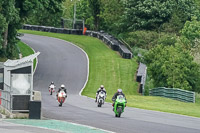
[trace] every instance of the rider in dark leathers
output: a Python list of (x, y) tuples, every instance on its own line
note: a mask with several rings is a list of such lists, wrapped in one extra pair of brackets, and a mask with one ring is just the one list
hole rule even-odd
[(112, 101), (114, 102), (113, 105), (114, 108), (115, 100), (116, 100), (118, 95), (123, 95), (125, 98), (126, 100), (126, 98), (123, 92), (122, 93), (122, 89), (118, 89), (117, 91), (112, 98)]
[(59, 89), (58, 89), (56, 97), (57, 96), (58, 98), (58, 93), (62, 90), (65, 92), (66, 96), (67, 99), (67, 91), (64, 84), (63, 83)]

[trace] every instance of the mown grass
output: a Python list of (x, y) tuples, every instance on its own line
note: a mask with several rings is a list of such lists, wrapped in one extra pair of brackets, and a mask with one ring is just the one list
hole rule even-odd
[(34, 54), (34, 52), (29, 46), (22, 42), (18, 42), (18, 44), (17, 44), (23, 57), (28, 56), (31, 54)]
[(198, 97), (196, 103), (186, 103), (173, 100), (166, 98), (146, 96), (140, 96), (137, 92), (138, 84), (135, 80), (135, 76), (136, 70), (138, 66), (135, 59), (130, 60), (121, 58), (117, 52), (113, 51), (107, 47), (104, 43), (99, 40), (98, 39), (86, 36), (69, 35), (63, 34), (58, 34), (45, 32), (33, 31), (24, 30), (20, 30), (20, 32), (41, 35), (46, 36), (53, 37), (65, 40), (73, 43), (85, 50), (89, 57), (90, 63), (90, 70), (89, 79), (85, 89), (82, 94), (90, 97), (94, 98), (96, 91), (101, 84), (104, 84), (108, 93), (107, 102), (112, 102), (111, 98), (118, 88), (122, 88), (124, 93), (125, 93), (128, 101), (127, 106), (151, 110), (155, 110), (165, 112), (169, 112), (173, 113), (186, 115), (200, 117), (200, 97), (198, 94), (197, 97)]
[[(26, 44), (20, 41), (21, 42), (17, 42), (19, 43), (17, 44), (19, 48), (22, 55), (22, 57), (24, 57), (28, 56), (35, 53), (34, 52), (32, 49), (33, 48), (31, 48)], [(36, 65), (36, 59), (34, 59), (34, 69)]]
[(129, 95), (127, 96), (128, 102), (128, 106), (132, 106), (137, 108), (141, 108), (145, 109), (154, 110), (165, 112), (167, 112), (179, 114), (193, 116), (200, 117), (200, 104), (198, 100), (196, 103), (186, 103), (174, 100), (173, 100), (166, 98), (157, 97), (147, 96), (141, 98), (141, 96), (135, 96)]

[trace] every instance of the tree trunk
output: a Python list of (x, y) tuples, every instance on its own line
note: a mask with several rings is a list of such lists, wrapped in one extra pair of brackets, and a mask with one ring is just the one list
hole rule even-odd
[(7, 44), (8, 40), (7, 42), (8, 32), (8, 25), (4, 33), (4, 35), (3, 48), (7, 49), (5, 48), (7, 48)]

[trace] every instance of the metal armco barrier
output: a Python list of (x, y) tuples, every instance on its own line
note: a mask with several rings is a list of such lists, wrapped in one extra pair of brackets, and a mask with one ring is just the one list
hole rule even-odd
[(133, 56), (133, 55), (127, 47), (121, 42), (117, 39), (107, 33), (102, 32), (101, 30), (101, 32), (89, 31), (90, 30), (86, 31), (86, 35), (90, 36), (95, 37), (101, 40), (106, 44), (112, 49), (119, 52), (122, 57), (123, 58), (127, 59), (131, 59)]
[(159, 96), (169, 98), (180, 101), (187, 102), (191, 102), (195, 103), (195, 92), (184, 90), (180, 89), (172, 88), (158, 87), (160, 88), (155, 88), (150, 90), (149, 93), (150, 96)]
[(144, 95), (145, 89), (144, 87), (145, 85), (147, 73), (147, 66), (144, 64), (140, 62), (139, 65), (137, 72), (137, 76), (136, 81), (140, 83), (139, 89), (139, 93), (142, 93), (140, 94)]
[[(85, 35), (93, 37), (95, 37), (101, 40), (106, 44), (112, 49), (119, 52), (122, 57), (126, 59), (130, 59), (134, 56), (133, 55), (129, 49), (121, 42), (117, 39), (110, 35), (106, 33), (102, 32), (91, 31), (87, 30), (85, 33)], [(33, 25), (29, 25), (25, 24), (24, 26), (23, 24), (23, 29), (30, 30), (42, 31), (46, 32), (61, 33), (66, 34), (83, 35), (83, 30), (81, 29), (71, 29), (59, 28), (44, 26)]]

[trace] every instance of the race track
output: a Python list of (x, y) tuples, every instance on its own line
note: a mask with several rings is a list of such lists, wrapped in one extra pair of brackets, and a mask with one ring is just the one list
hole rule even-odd
[[(98, 108), (96, 104), (93, 99), (82, 96), (79, 96), (79, 93), (83, 87), (87, 79), (88, 67), (88, 62), (87, 58), (85, 54), (82, 50), (71, 44), (67, 42), (58, 39), (34, 35), (26, 34), (20, 39), (24, 42), (33, 48), (36, 52), (39, 51), (42, 53), (38, 56), (38, 64), (37, 69), (34, 75), (34, 90), (38, 90), (42, 92), (42, 113), (44, 117), (72, 122), (91, 126), (114, 132), (133, 133), (200, 133), (200, 119), (198, 118), (190, 117), (179, 115), (154, 111), (151, 111), (127, 107), (121, 118), (115, 118), (112, 108), (111, 104), (107, 103), (101, 108)], [(60, 87), (61, 84), (65, 84), (68, 90), (68, 96), (67, 100), (62, 107), (58, 107), (58, 103), (55, 98), (55, 95), (51, 96), (48, 91), (48, 86), (52, 80), (54, 81), (56, 86)]]

